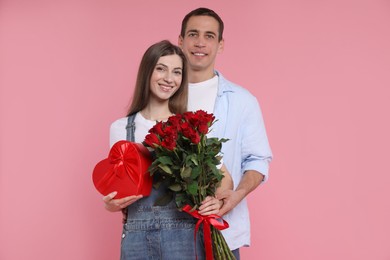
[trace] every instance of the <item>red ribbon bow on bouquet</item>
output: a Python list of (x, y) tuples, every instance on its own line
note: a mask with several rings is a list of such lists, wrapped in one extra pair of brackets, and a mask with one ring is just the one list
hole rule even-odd
[(216, 229), (221, 230), (225, 229), (229, 227), (229, 224), (219, 216), (215, 214), (212, 214), (207, 216), (203, 216), (198, 213), (198, 210), (191, 211), (192, 207), (188, 205), (186, 205), (181, 209), (185, 212), (186, 212), (196, 218), (199, 219), (196, 224), (194, 233), (195, 245), (196, 247), (196, 234), (198, 230), (200, 225), (203, 223), (204, 235), (205, 249), (206, 253), (206, 259), (212, 260), (213, 258), (213, 254), (211, 234), (211, 229), (210, 225), (214, 226)]
[(150, 193), (152, 185), (152, 178), (148, 172), (148, 168), (152, 162), (150, 157), (150, 153), (146, 147), (141, 144), (127, 141), (118, 141), (111, 149), (107, 158), (99, 162), (95, 167), (93, 173), (93, 182), (97, 190), (104, 196), (114, 191), (118, 192), (115, 198), (117, 199), (132, 195), (141, 195), (148, 196)]

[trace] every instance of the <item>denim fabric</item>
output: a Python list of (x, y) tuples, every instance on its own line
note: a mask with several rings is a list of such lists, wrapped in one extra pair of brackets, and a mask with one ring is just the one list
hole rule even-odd
[(239, 249), (234, 249), (236, 250), (232, 250), (233, 255), (235, 256), (236, 260), (240, 260), (240, 256)]
[[(123, 230), (121, 246), (121, 260), (140, 259), (165, 259), (169, 260), (180, 259), (196, 259), (195, 250), (194, 230), (196, 219), (184, 212), (180, 212), (172, 201), (166, 206), (153, 206), (154, 200), (157, 196), (163, 192), (163, 187), (162, 191), (153, 189), (151, 195), (136, 202), (128, 207), (127, 221), (124, 225)], [(197, 233), (196, 246), (198, 259), (204, 259), (204, 246), (201, 237), (202, 233)]]
[[(201, 230), (197, 233), (196, 244), (196, 250), (195, 247), (195, 239), (194, 234), (196, 219), (187, 213), (178, 211), (175, 204), (172, 200), (167, 206), (154, 206), (155, 200), (167, 191), (166, 186), (161, 186), (158, 190), (153, 188), (150, 195), (139, 200), (128, 207), (127, 220), (123, 227), (123, 231), (121, 245), (121, 260), (145, 260), (154, 259), (169, 260), (196, 259), (195, 250), (197, 251), (197, 256), (199, 260), (205, 259), (204, 247), (202, 236), (203, 234)], [(127, 139), (133, 139), (135, 127), (132, 123), (133, 116), (128, 122), (128, 131), (133, 132), (127, 135)]]

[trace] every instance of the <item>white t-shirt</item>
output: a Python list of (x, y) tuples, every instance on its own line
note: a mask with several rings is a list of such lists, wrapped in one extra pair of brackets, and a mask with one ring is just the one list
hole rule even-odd
[(198, 83), (190, 83), (189, 86), (188, 107), (188, 111), (192, 111), (203, 110), (209, 113), (213, 113), (216, 98), (218, 89), (218, 77), (216, 74), (214, 77), (208, 80)]
[[(140, 143), (143, 142), (145, 137), (148, 133), (149, 129), (153, 127), (156, 123), (156, 121), (150, 120), (144, 118), (141, 113), (137, 113), (135, 117), (134, 122), (136, 126), (134, 135), (135, 141), (136, 143)], [(124, 117), (117, 120), (111, 124), (110, 131), (110, 147), (111, 147), (117, 142), (121, 140), (126, 140), (127, 130), (126, 132), (126, 127), (128, 122), (128, 118)]]

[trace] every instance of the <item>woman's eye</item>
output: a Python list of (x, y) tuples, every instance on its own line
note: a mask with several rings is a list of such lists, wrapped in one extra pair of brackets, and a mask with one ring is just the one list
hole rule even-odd
[(162, 67), (156, 67), (156, 70), (159, 71), (164, 71), (164, 68)]
[(182, 75), (182, 72), (180, 71), (175, 71), (173, 72), (177, 75)]

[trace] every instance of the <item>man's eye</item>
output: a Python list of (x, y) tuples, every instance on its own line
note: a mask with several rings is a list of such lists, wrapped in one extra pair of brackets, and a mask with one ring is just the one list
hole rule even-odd
[(214, 39), (215, 38), (214, 35), (207, 35), (206, 37), (210, 39)]

